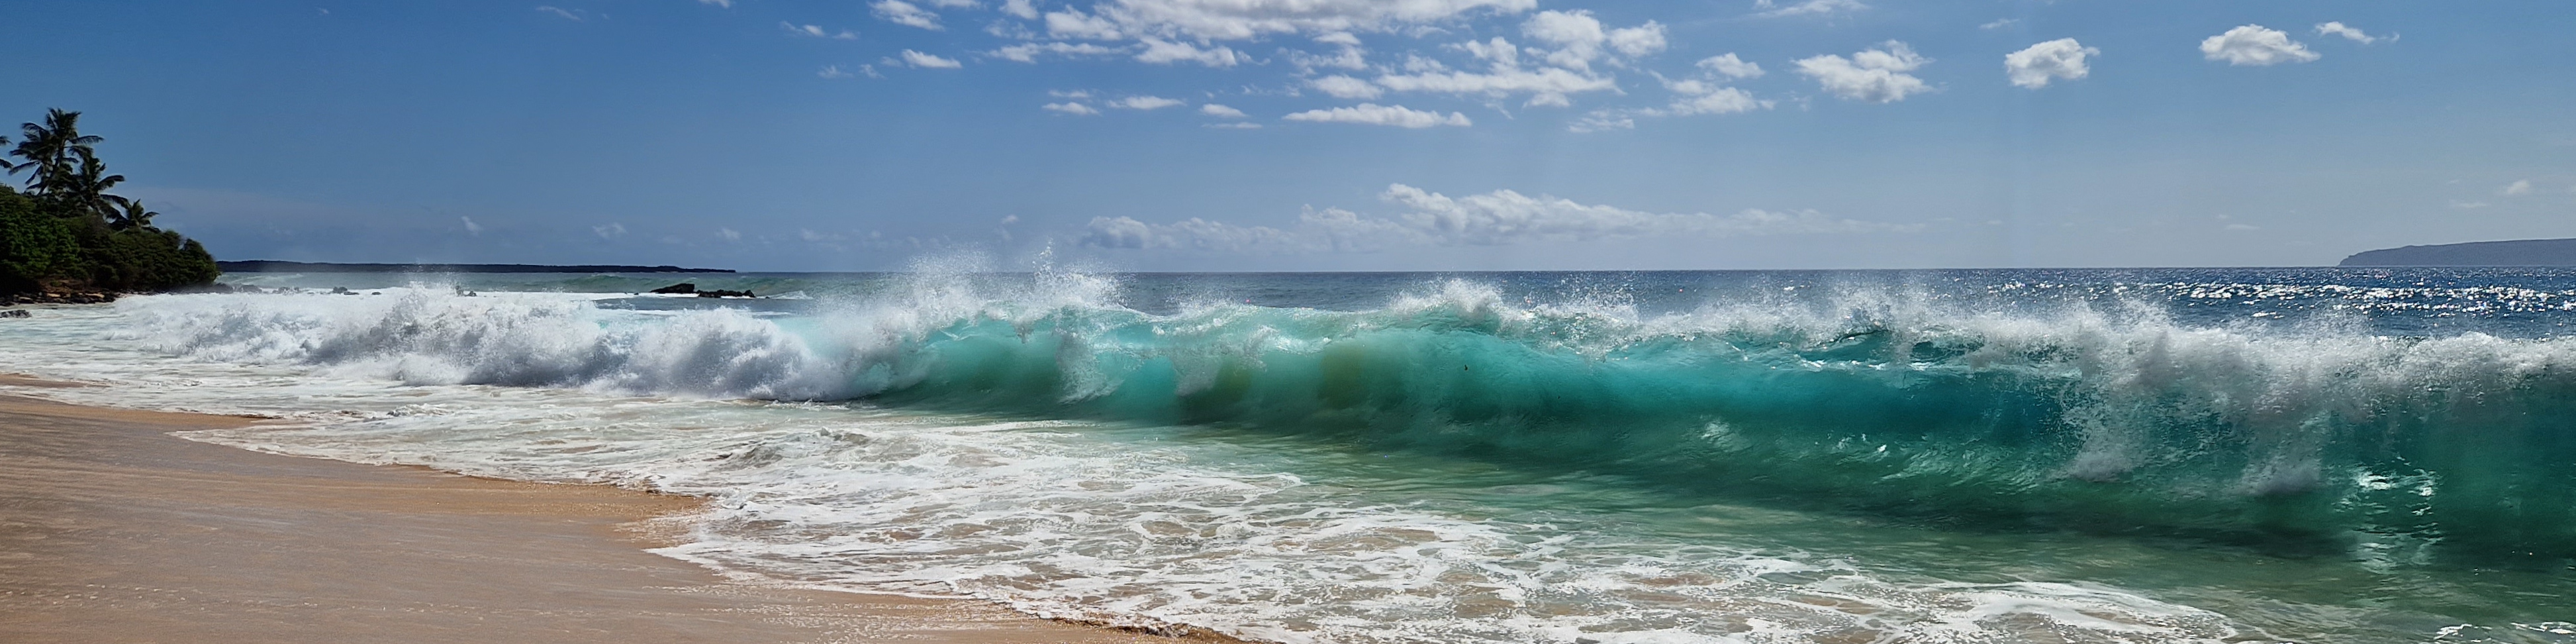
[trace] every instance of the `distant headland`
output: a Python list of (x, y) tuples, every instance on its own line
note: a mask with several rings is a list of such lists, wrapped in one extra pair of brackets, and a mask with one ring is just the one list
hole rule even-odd
[(313, 273), (735, 273), (729, 269), (684, 268), (671, 266), (576, 265), (476, 264), (396, 264), (374, 263), (333, 263), (257, 260), (216, 262), (217, 268), (226, 273), (282, 272)]
[(2451, 244), (2414, 246), (2366, 251), (2349, 256), (2340, 262), (2339, 266), (2350, 267), (2379, 266), (2576, 266), (2576, 239), (2546, 239), (2478, 242)]

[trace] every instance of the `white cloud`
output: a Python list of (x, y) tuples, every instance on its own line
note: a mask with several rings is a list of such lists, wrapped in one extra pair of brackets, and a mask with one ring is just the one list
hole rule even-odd
[(2356, 28), (2350, 27), (2338, 21), (2332, 21), (2314, 25), (2315, 32), (2320, 36), (2329, 35), (2339, 36), (2363, 44), (2374, 44), (2381, 41), (2395, 41), (2399, 37), (2394, 34), (2387, 36), (2372, 36)]
[(469, 234), (478, 236), (485, 229), (468, 216), (460, 216), (460, 221)]
[(956, 60), (905, 48), (900, 53), (902, 64), (923, 68), (953, 69), (962, 67), (962, 63)]
[[(836, 65), (828, 65), (817, 72), (818, 77), (829, 79), (843, 79), (852, 78), (857, 75)], [(861, 70), (871, 77), (879, 77), (871, 66), (862, 65)]]
[(1249, 60), (1249, 56), (1244, 56), (1224, 46), (1217, 46), (1207, 49), (1201, 49), (1185, 42), (1166, 41), (1150, 37), (1141, 39), (1145, 49), (1134, 57), (1137, 61), (1155, 64), (1169, 64), (1177, 62), (1196, 62), (1209, 67), (1229, 67)]
[(1732, 79), (1743, 79), (1758, 78), (1765, 75), (1765, 71), (1757, 64), (1741, 60), (1735, 53), (1729, 53), (1718, 56), (1710, 57), (1697, 62), (1694, 66)]
[(1057, 37), (1111, 40), (1123, 38), (1119, 26), (1109, 19), (1085, 14), (1077, 10), (1046, 13), (1044, 21), (1050, 34)]
[(739, 241), (743, 235), (740, 232), (729, 228), (719, 228), (718, 235), (728, 241)]
[(1640, 57), (1663, 51), (1667, 46), (1667, 29), (1661, 24), (1651, 20), (1639, 26), (1612, 30), (1609, 35), (1609, 45), (1615, 50), (1628, 57)]
[(2075, 38), (2064, 38), (2035, 44), (2005, 56), (2005, 67), (2009, 81), (2015, 86), (2036, 89), (2045, 87), (2054, 79), (2077, 80), (2089, 76), (2088, 56), (2100, 55), (2099, 49), (2083, 46)]
[(2490, 203), (2479, 201), (2463, 201), (2455, 200), (2450, 202), (2449, 207), (2456, 209), (2476, 209), (2488, 207)]
[(1202, 127), (1214, 129), (1261, 129), (1265, 127), (1260, 124), (1248, 122), (1229, 122), (1225, 123), (1202, 124)]
[(1246, 118), (1246, 114), (1238, 109), (1219, 104), (1210, 103), (1202, 105), (1199, 111), (1204, 115), (1226, 118)]
[(734, 0), (697, 0), (702, 4), (716, 6), (722, 8), (732, 8)]
[(1515, 68), (1497, 69), (1494, 73), (1444, 72), (1404, 75), (1384, 75), (1376, 79), (1377, 84), (1398, 91), (1420, 91), (1465, 94), (1483, 94), (1498, 97), (1516, 93), (1528, 93), (1532, 95), (1529, 103), (1539, 105), (1565, 105), (1569, 94), (1584, 92), (1613, 90), (1617, 87), (1612, 79), (1581, 74), (1561, 68), (1542, 68), (1535, 71)]
[(1308, 85), (1333, 97), (1347, 99), (1375, 99), (1384, 93), (1382, 89), (1364, 80), (1342, 75), (1333, 75), (1307, 80)]
[(1473, 12), (1516, 13), (1535, 8), (1533, 0), (1110, 0), (1096, 4), (1091, 15), (1070, 9), (1046, 14), (1050, 33), (1073, 37), (1111, 39), (1150, 36), (1199, 40), (1245, 40), (1272, 34), (1377, 31), (1449, 21)]
[(2500, 189), (2500, 194), (2508, 196), (2521, 196), (2531, 194), (2533, 187), (2530, 181), (2526, 180), (2517, 180)]
[(613, 222), (605, 225), (592, 227), (595, 234), (603, 239), (613, 239), (626, 235), (627, 229), (620, 223)]
[(584, 21), (583, 17), (571, 11), (552, 6), (535, 6), (535, 11), (574, 21)]
[(2199, 46), (2206, 60), (2223, 61), (2235, 66), (2265, 66), (2284, 63), (2305, 62), (2318, 60), (2322, 56), (2308, 49), (2304, 44), (2291, 40), (2285, 32), (2251, 24), (2237, 27), (2219, 35), (2207, 38)]
[(837, 32), (831, 32), (817, 25), (801, 25), (785, 22), (780, 22), (781, 28), (793, 35), (846, 40), (853, 40), (857, 38), (856, 34), (848, 30), (844, 30)]
[[(1667, 45), (1665, 27), (1651, 20), (1639, 26), (1621, 29), (1608, 29), (1587, 10), (1571, 11), (1544, 11), (1533, 15), (1522, 26), (1523, 34), (1539, 42), (1558, 47), (1542, 56), (1546, 64), (1588, 72), (1592, 63), (1604, 60), (1612, 50), (1631, 58), (1662, 51)], [(1484, 47), (1505, 44), (1498, 38), (1490, 43), (1470, 43), (1462, 46), (1479, 56), (1500, 64), (1517, 64), (1513, 60), (1493, 57), (1494, 51), (1479, 51)]]
[(1738, 88), (1718, 86), (1701, 80), (1666, 81), (1666, 88), (1683, 95), (1664, 107), (1596, 110), (1569, 124), (1568, 130), (1579, 133), (1635, 128), (1635, 119), (1703, 115), (1715, 115), (1739, 113), (1774, 107), (1774, 101), (1757, 99), (1749, 92)]
[(1085, 104), (1076, 102), (1064, 102), (1062, 103), (1049, 103), (1042, 106), (1043, 109), (1076, 115), (1099, 115), (1100, 111)]
[(1578, 10), (1573, 12), (1543, 11), (1531, 16), (1522, 26), (1522, 34), (1538, 41), (1570, 50), (1593, 51), (1608, 39), (1602, 24), (1587, 11)]
[(1187, 104), (1181, 100), (1152, 96), (1131, 96), (1106, 102), (1108, 105), (1115, 108), (1146, 111)]
[(1768, 101), (1755, 100), (1750, 93), (1738, 88), (1725, 87), (1712, 90), (1702, 94), (1675, 102), (1669, 110), (1676, 115), (1724, 114), (1747, 112), (1757, 109), (1768, 109), (1772, 104)]
[(1371, 103), (1364, 103), (1357, 106), (1311, 110), (1287, 115), (1282, 119), (1294, 121), (1353, 123), (1393, 126), (1418, 129), (1440, 126), (1470, 126), (1473, 122), (1461, 113), (1452, 112), (1444, 116), (1435, 111), (1421, 111), (1398, 106), (1383, 106)]
[(940, 24), (938, 15), (903, 0), (880, 0), (870, 5), (874, 13), (881, 19), (897, 24), (935, 31), (944, 30), (944, 26)]
[(1031, 0), (1007, 0), (998, 8), (1002, 13), (1023, 19), (1037, 19), (1039, 14)]
[(1816, 80), (1825, 91), (1841, 98), (1886, 103), (1898, 101), (1915, 94), (1931, 91), (1930, 86), (1920, 79), (1905, 73), (1919, 68), (1932, 61), (1915, 53), (1905, 43), (1891, 40), (1874, 49), (1858, 52), (1848, 59), (1837, 55), (1823, 55), (1795, 61), (1799, 72)]
[(1979, 30), (1995, 30), (2004, 28), (2018, 23), (2020, 19), (2014, 18), (2004, 18), (1979, 25)]
[(1807, 0), (1783, 7), (1775, 5), (1774, 0), (1757, 0), (1755, 4), (1757, 9), (1767, 9), (1754, 15), (1761, 17), (1821, 16), (1842, 12), (1866, 10), (1869, 6), (1857, 0)]
[(1045, 42), (1041, 43), (1026, 43), (1008, 46), (989, 52), (985, 55), (1025, 63), (1035, 63), (1040, 55), (1081, 56), (1103, 56), (1126, 53), (1126, 49), (1109, 47), (1088, 43)]
[[(1303, 71), (1321, 68), (1355, 69), (1364, 69), (1368, 67), (1365, 49), (1357, 46), (1354, 38), (1351, 44), (1340, 46), (1331, 55), (1320, 55), (1304, 51), (1290, 50), (1286, 52), (1289, 61)], [(1317, 41), (1337, 45), (1318, 37)], [(1331, 34), (1327, 35), (1348, 37), (1348, 34)]]
[(1396, 183), (1381, 194), (1381, 200), (1405, 211), (1393, 217), (1373, 217), (1337, 208), (1304, 212), (1295, 225), (1285, 228), (1240, 225), (1195, 218), (1169, 224), (1150, 224), (1126, 217), (1093, 219), (1078, 242), (1088, 246), (1131, 249), (1173, 249), (1218, 252), (1361, 252), (1423, 246), (1477, 246), (1668, 236), (1719, 237), (1788, 234), (1838, 234), (1912, 231), (1913, 227), (1832, 218), (1813, 211), (1780, 212), (1748, 209), (1731, 215), (1651, 213), (1503, 190), (1455, 198)]

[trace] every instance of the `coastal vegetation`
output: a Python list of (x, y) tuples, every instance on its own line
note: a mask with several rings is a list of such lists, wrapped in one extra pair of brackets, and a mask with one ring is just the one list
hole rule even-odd
[(126, 179), (108, 172), (95, 147), (105, 139), (78, 132), (79, 112), (54, 109), (45, 114), (42, 123), (25, 123), (13, 148), (6, 137), (0, 137), (0, 147), (10, 148), (0, 165), (11, 178), (24, 177), (22, 187), (0, 185), (0, 303), (23, 301), (88, 302), (106, 301), (121, 293), (155, 292), (210, 284), (220, 274), (213, 259), (199, 242), (153, 225), (157, 214), (142, 202), (109, 192)]

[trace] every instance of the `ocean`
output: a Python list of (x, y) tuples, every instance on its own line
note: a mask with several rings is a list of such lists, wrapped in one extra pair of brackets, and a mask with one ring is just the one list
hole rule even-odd
[[(2576, 642), (2576, 271), (2555, 269), (2227, 269), (1296, 274), (1118, 274), (1055, 269), (996, 273), (963, 263), (885, 274), (579, 275), (240, 274), (223, 280), (271, 293), (142, 296), (0, 322), (0, 370), (107, 384), (42, 392), (67, 402), (279, 416), (289, 422), (186, 436), (249, 449), (528, 480), (610, 484), (710, 498), (687, 543), (656, 551), (747, 579), (818, 587), (992, 600), (1034, 615), (1161, 630), (1187, 627), (1286, 643)], [(763, 294), (751, 300), (637, 294), (676, 281)]]

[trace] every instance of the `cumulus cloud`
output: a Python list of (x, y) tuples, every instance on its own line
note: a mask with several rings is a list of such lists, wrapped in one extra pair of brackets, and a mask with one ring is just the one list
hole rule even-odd
[(1761, 17), (1824, 16), (1840, 13), (1866, 10), (1869, 6), (1857, 0), (1806, 0), (1785, 6), (1777, 6), (1773, 0), (1756, 0), (1755, 7), (1762, 10), (1754, 15)]
[(1672, 78), (1654, 74), (1664, 88), (1677, 95), (1669, 104), (1657, 107), (1603, 109), (1595, 110), (1568, 124), (1568, 130), (1580, 133), (1635, 128), (1637, 119), (1700, 115), (1732, 114), (1772, 108), (1776, 102), (1757, 98), (1743, 89), (1725, 86), (1726, 81), (1760, 77), (1765, 73), (1758, 65), (1741, 60), (1736, 54), (1730, 53), (1703, 59), (1694, 65), (1700, 71), (1697, 77)]
[(1050, 103), (1042, 105), (1042, 109), (1060, 112), (1068, 114), (1088, 116), (1100, 114), (1099, 110), (1083, 103), (1073, 102), (1063, 102), (1061, 103)]
[(2098, 49), (2084, 46), (2071, 37), (2036, 44), (2005, 56), (2005, 67), (2009, 81), (2015, 86), (2036, 89), (2045, 87), (2054, 79), (2077, 80), (2089, 76), (2088, 56), (2100, 55)]
[(1333, 48), (1333, 52), (1321, 54), (1300, 50), (1283, 50), (1289, 62), (1298, 68), (1300, 74), (1309, 74), (1320, 68), (1348, 69), (1355, 70), (1367, 68), (1366, 50), (1357, 36), (1347, 32), (1330, 32), (1311, 38), (1315, 43)]
[(1697, 62), (1695, 66), (1701, 69), (1733, 79), (1743, 79), (1758, 78), (1765, 75), (1765, 71), (1757, 64), (1741, 60), (1735, 53), (1728, 53), (1723, 55), (1706, 58)]
[(2372, 36), (2356, 28), (2350, 27), (2338, 21), (2332, 21), (2314, 25), (2315, 32), (2321, 36), (2330, 35), (2339, 36), (2352, 41), (2367, 45), (2383, 41), (2395, 41), (2399, 37), (2394, 34), (2387, 36)]
[(1144, 49), (1134, 57), (1137, 61), (1155, 64), (1170, 64), (1178, 62), (1196, 62), (1209, 67), (1227, 67), (1249, 60), (1249, 56), (1244, 56), (1227, 47), (1219, 46), (1203, 49), (1185, 42), (1166, 41), (1153, 38), (1141, 39)]
[(882, 78), (881, 74), (871, 65), (859, 65), (855, 73), (844, 69), (838, 65), (829, 65), (817, 72), (818, 77), (829, 79), (845, 79), (863, 75), (870, 78)]
[(900, 63), (911, 66), (921, 68), (952, 69), (963, 67), (961, 63), (957, 60), (909, 49), (900, 51)]
[(1294, 121), (1351, 123), (1394, 126), (1415, 129), (1442, 126), (1471, 126), (1473, 121), (1461, 113), (1452, 112), (1444, 116), (1438, 112), (1416, 110), (1400, 106), (1383, 106), (1372, 103), (1364, 103), (1356, 106), (1312, 110), (1285, 115), (1282, 119)]
[(2266, 66), (2285, 63), (2300, 63), (2318, 60), (2322, 55), (2309, 50), (2304, 44), (2291, 40), (2286, 32), (2250, 24), (2237, 27), (2218, 35), (2207, 38), (2199, 46), (2206, 60), (2226, 62), (2234, 66)]
[(1114, 55), (1126, 53), (1127, 49), (1110, 47), (1089, 43), (1044, 42), (1040, 43), (1024, 43), (1004, 47), (985, 53), (989, 56), (1024, 63), (1035, 63), (1041, 55), (1052, 55), (1069, 57)]
[(1199, 111), (1204, 115), (1225, 118), (1246, 118), (1246, 114), (1240, 110), (1229, 106), (1218, 104), (1210, 103), (1202, 105)]
[(1592, 63), (1604, 61), (1611, 52), (1632, 58), (1659, 52), (1667, 46), (1665, 26), (1651, 20), (1636, 27), (1608, 29), (1588, 11), (1545, 11), (1535, 14), (1523, 24), (1522, 35), (1557, 48), (1544, 54), (1546, 64), (1581, 71), (1590, 71)]
[(1838, 55), (1822, 55), (1796, 61), (1799, 73), (1817, 81), (1826, 92), (1845, 99), (1889, 103), (1932, 90), (1927, 83), (1906, 73), (1916, 70), (1932, 61), (1913, 52), (1906, 43), (1890, 40), (1879, 47), (1858, 52), (1848, 59)]
[(1424, 246), (1477, 246), (1667, 236), (1721, 237), (1788, 234), (1838, 234), (1912, 231), (1912, 227), (1834, 218), (1812, 211), (1781, 212), (1749, 209), (1728, 215), (1697, 213), (1649, 213), (1546, 196), (1530, 196), (1507, 189), (1456, 198), (1395, 183), (1381, 194), (1381, 200), (1404, 211), (1392, 217), (1375, 217), (1337, 208), (1307, 211), (1290, 227), (1246, 226), (1195, 218), (1167, 224), (1150, 224), (1126, 217), (1095, 218), (1087, 226), (1078, 243), (1104, 248), (1293, 253), (1326, 252), (1362, 252)]
[(1060, 37), (1119, 39), (1149, 36), (1198, 40), (1246, 40), (1274, 34), (1378, 31), (1443, 22), (1477, 12), (1508, 14), (1534, 9), (1536, 0), (1111, 0), (1097, 4), (1089, 15), (1072, 8), (1044, 14), (1049, 32)]
[(1702, 115), (1732, 114), (1772, 108), (1774, 101), (1758, 99), (1748, 92), (1739, 88), (1718, 86), (1697, 80), (1668, 81), (1665, 86), (1681, 96), (1663, 107), (1596, 110), (1569, 124), (1569, 131), (1581, 133), (1634, 128), (1636, 119)]
[(1383, 95), (1383, 89), (1364, 80), (1342, 75), (1332, 75), (1307, 80), (1307, 86), (1334, 97), (1348, 99), (1373, 99)]
[(1112, 107), (1123, 109), (1146, 111), (1182, 105), (1186, 103), (1180, 100), (1153, 96), (1132, 96), (1106, 102)]
[(898, 24), (936, 31), (945, 29), (940, 23), (938, 15), (903, 0), (880, 0), (870, 5), (875, 14), (881, 19)]
[(787, 22), (781, 22), (780, 26), (790, 34), (798, 36), (816, 37), (843, 40), (853, 40), (857, 38), (855, 33), (848, 30), (832, 32), (817, 25), (799, 25)]
[(2508, 196), (2520, 196), (2532, 194), (2533, 187), (2530, 181), (2526, 180), (2516, 180), (2500, 190), (2500, 194)]
[(1022, 19), (1038, 19), (1039, 14), (1032, 0), (1005, 0), (999, 8), (1002, 13)]

